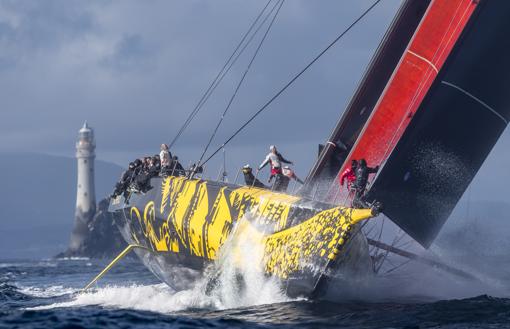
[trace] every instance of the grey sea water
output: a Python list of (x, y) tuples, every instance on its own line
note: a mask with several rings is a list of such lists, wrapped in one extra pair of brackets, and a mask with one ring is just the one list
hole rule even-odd
[(510, 328), (509, 274), (508, 259), (492, 259), (485, 264), (492, 270), (499, 268), (497, 275), (490, 277), (484, 276), (476, 283), (464, 281), (430, 268), (409, 267), (389, 276), (383, 277), (359, 290), (359, 296), (342, 299), (340, 295), (335, 302), (325, 301), (291, 300), (285, 297), (274, 285), (260, 282), (254, 283), (257, 288), (244, 295), (228, 289), (212, 296), (206, 294), (200, 286), (177, 292), (160, 282), (136, 260), (124, 260), (96, 286), (86, 293), (80, 293), (80, 289), (105, 266), (106, 262), (83, 259), (67, 259), (63, 260), (18, 261), (0, 261), (0, 328), (146, 328), (192, 328), (215, 327), (248, 328)]

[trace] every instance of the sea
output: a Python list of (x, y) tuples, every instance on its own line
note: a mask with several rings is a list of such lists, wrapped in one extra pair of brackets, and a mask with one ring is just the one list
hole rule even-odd
[(478, 276), (474, 279), (462, 278), (432, 267), (409, 263), (367, 280), (371, 282), (354, 282), (346, 295), (338, 288), (338, 296), (329, 296), (327, 300), (292, 299), (285, 296), (277, 284), (269, 279), (254, 278), (245, 282), (249, 288), (242, 293), (224, 282), (223, 288), (211, 294), (199, 283), (186, 289), (175, 290), (162, 283), (136, 259), (124, 259), (87, 292), (81, 289), (107, 265), (107, 261), (81, 258), (30, 260), (0, 260), (0, 328), (510, 328), (510, 257), (493, 257), (467, 269)]

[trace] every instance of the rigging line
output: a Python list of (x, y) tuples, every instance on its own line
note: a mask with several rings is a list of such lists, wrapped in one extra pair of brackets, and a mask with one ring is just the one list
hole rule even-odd
[[(383, 216), (382, 219), (381, 226), (380, 228), (378, 237), (373, 240), (380, 242), (381, 242), (382, 234), (384, 230), (385, 218), (387, 217)], [(379, 256), (380, 252), (380, 251), (378, 248), (375, 252), (374, 258), (377, 258)]]
[(265, 7), (262, 10), (243, 37), (236, 48), (213, 81), (190, 114), (184, 123), (181, 127), (179, 131), (170, 144), (170, 149), (180, 137), (184, 131), (189, 125), (212, 94), (218, 85), (220, 84), (224, 77), (230, 70), (233, 65), (244, 51), (251, 41), (251, 39), (247, 42), (242, 50), (238, 52), (237, 56), (233, 61), (232, 59), (238, 50), (259, 20), (262, 15), (272, 0), (269, 0)]
[(381, 0), (377, 0), (367, 9), (346, 29), (336, 38), (324, 49), (310, 62), (285, 85), (272, 97), (248, 120), (230, 137), (204, 161), (204, 165), (206, 163), (213, 157), (227, 144), (234, 138), (247, 126), (261, 113), (276, 99), (282, 94), (299, 78), (321, 57), (332, 47), (346, 34), (360, 21), (378, 4), (382, 1)]
[(384, 275), (388, 274), (404, 266), (410, 262), (412, 261), (412, 259), (408, 259), (398, 265), (387, 271), (382, 275)]
[(249, 63), (236, 87), (234, 92), (231, 97), (222, 115), (206, 145), (204, 149), (198, 162), (197, 162), (199, 166), (209, 148), (221, 125), (226, 115), (238, 93), (245, 79), (264, 43), (283, 5), (285, 0), (279, 0), (279, 6), (274, 15), (266, 30), (255, 51)]
[(264, 13), (272, 0), (268, 0), (266, 4), (255, 19), (250, 26), (248, 30), (244, 35), (222, 68), (218, 73), (211, 83), (208, 88), (195, 107), (189, 115), (185, 122), (170, 144), (170, 147), (173, 146), (176, 141), (180, 136), (186, 127), (185, 127), (192, 118), (193, 114), (201, 105), (200, 105), (206, 97), (206, 96), (211, 90), (216, 81), (220, 78), (221, 73), (225, 70), (230, 62), (244, 42)]
[(184, 131), (191, 123), (191, 122), (196, 116), (219, 85), (223, 79), (229, 72), (232, 67), (250, 44), (261, 28), (272, 14), (275, 9), (278, 5), (278, 0), (266, 15), (264, 19), (258, 26), (252, 34), (249, 39), (244, 45), (242, 49), (238, 52), (235, 58), (231, 61), (226, 70), (224, 70), (219, 78), (206, 96), (195, 110), (190, 116), (188, 121), (186, 122), (178, 136), (180, 137)]
[[(386, 250), (386, 252), (383, 257), (380, 264), (379, 265), (378, 269), (377, 267), (377, 272), (379, 272), (382, 267), (384, 263), (387, 259), (389, 254), (389, 250)], [(396, 236), (393, 241), (391, 245), (393, 247), (395, 247), (398, 240), (398, 236)]]
[(414, 241), (410, 240), (408, 241), (403, 243), (397, 246), (396, 247), (400, 249), (404, 249), (408, 246)]

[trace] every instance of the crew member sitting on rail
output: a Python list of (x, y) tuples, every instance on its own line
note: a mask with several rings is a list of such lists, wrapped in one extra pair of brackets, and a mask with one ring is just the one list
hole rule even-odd
[(184, 168), (178, 160), (178, 157), (173, 155), (171, 165), (171, 170), (170, 174), (176, 176), (185, 176), (186, 174), (186, 172)]
[(137, 174), (132, 185), (132, 190), (135, 192), (145, 192), (152, 188), (149, 183), (150, 181), (150, 176), (149, 172), (150, 168), (150, 157), (145, 157), (143, 161), (141, 164)]
[(130, 163), (127, 170), (122, 173), (120, 181), (117, 183), (114, 191), (110, 197), (115, 198), (120, 195), (123, 194), (127, 202), (129, 198), (129, 192), (133, 190), (134, 183), (137, 176), (140, 171), (141, 166), (142, 162), (138, 158), (136, 160)]
[(264, 168), (268, 164), (270, 164), (271, 168), (270, 176), (268, 181), (270, 184), (274, 177), (278, 175), (282, 176), (282, 163), (289, 164), (293, 164), (292, 162), (287, 160), (279, 153), (274, 145), (271, 145), (269, 154), (267, 154), (266, 158), (258, 168), (259, 171)]
[(156, 177), (159, 175), (161, 168), (160, 162), (159, 155), (154, 155), (150, 160), (148, 170), (150, 179), (151, 178)]
[(358, 165), (355, 171), (355, 175), (356, 177), (354, 183), (352, 184), (352, 188), (354, 191), (354, 198), (352, 203), (353, 207), (358, 208), (368, 208), (367, 203), (363, 200), (368, 181), (369, 175), (375, 173), (379, 170), (379, 165), (374, 168), (368, 167), (365, 158), (358, 161)]
[(121, 179), (117, 182), (114, 190), (110, 197), (111, 198), (115, 198), (120, 195), (122, 194), (126, 194), (127, 189), (133, 177), (135, 166), (133, 162), (131, 162), (128, 167), (128, 169), (123, 172), (121, 176)]
[(137, 176), (139, 175), (142, 170), (143, 165), (143, 161), (141, 159), (137, 159), (133, 161), (134, 166), (132, 176), (130, 182), (129, 181), (130, 186), (133, 186)]
[(252, 169), (249, 164), (246, 164), (242, 169), (246, 185), (251, 187), (252, 186), (262, 188), (268, 188), (264, 184), (259, 181), (253, 174)]
[(196, 163), (193, 163), (188, 170), (189, 173), (192, 173), (192, 175), (199, 174), (203, 174), (204, 170), (203, 166)]

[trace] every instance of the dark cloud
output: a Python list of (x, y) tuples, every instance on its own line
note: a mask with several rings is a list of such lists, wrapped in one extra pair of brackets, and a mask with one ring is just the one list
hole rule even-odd
[[(0, 62), (6, 71), (0, 78), (6, 114), (0, 125), (3, 136), (0, 143), (0, 149), (24, 148), (55, 152), (70, 152), (77, 127), (87, 118), (102, 138), (99, 142), (103, 149), (137, 152), (172, 137), (251, 21), (264, 4), (258, 1), (217, 1), (213, 4), (201, 1), (153, 1), (146, 3), (132, 1), (90, 2), (68, 1), (7, 1), (0, 4), (0, 32), (2, 47)], [(318, 142), (326, 136), (339, 114), (399, 2), (395, 0), (381, 6), (362, 24), (287, 93), (239, 139), (252, 143), (266, 144), (278, 137), (282, 142), (314, 139)], [(218, 139), (224, 138), (264, 102), (298, 70), (343, 29), (368, 5), (368, 0), (348, 5), (329, 0), (319, 3), (307, 1), (287, 1), (273, 30), (232, 108)], [(216, 121), (247, 62), (249, 56), (243, 56), (194, 123), (180, 145), (184, 147), (201, 145), (209, 133), (211, 123)], [(126, 131), (131, 136), (138, 131), (141, 138), (125, 138)], [(325, 130), (324, 119), (330, 122)]]

